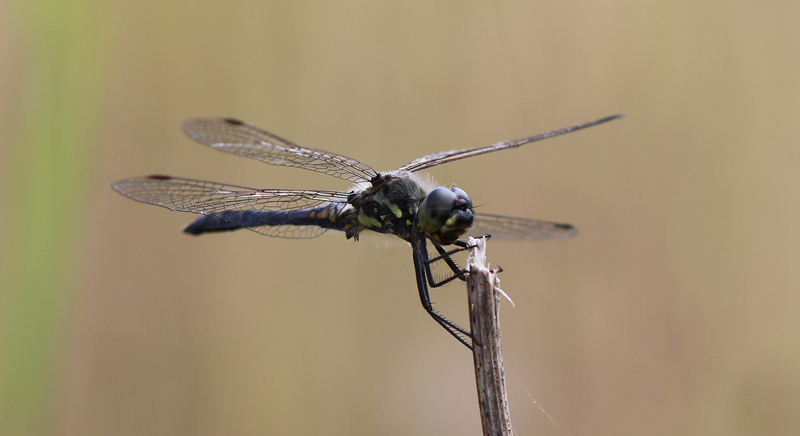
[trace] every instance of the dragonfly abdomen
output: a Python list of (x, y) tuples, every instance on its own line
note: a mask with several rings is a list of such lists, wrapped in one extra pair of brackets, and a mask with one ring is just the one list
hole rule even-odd
[(249, 210), (245, 211), (239, 210), (225, 211), (201, 216), (183, 230), (186, 233), (197, 235), (208, 233), (238, 230), (244, 228), (252, 228), (266, 226), (280, 226), (284, 225), (305, 226), (315, 226), (327, 229), (344, 230), (345, 224), (338, 217), (338, 212), (341, 207), (340, 205), (327, 205), (316, 208), (287, 211), (257, 211)]

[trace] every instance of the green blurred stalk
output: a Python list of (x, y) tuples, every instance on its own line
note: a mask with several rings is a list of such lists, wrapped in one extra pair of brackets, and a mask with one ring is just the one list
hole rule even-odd
[(59, 340), (63, 338), (64, 315), (81, 257), (82, 213), (86, 203), (84, 192), (93, 169), (92, 152), (95, 146), (107, 60), (105, 21), (108, 2), (40, 0), (13, 4), (15, 30), (22, 32), (24, 70), (22, 83), (14, 83), (17, 99), (4, 99), (3, 104), (15, 105), (3, 111), (12, 115), (12, 122), (5, 122), (12, 131), (3, 133), (8, 146), (2, 166), (2, 261), (0, 268), (0, 434), (6, 436), (41, 434), (51, 430), (52, 395)]

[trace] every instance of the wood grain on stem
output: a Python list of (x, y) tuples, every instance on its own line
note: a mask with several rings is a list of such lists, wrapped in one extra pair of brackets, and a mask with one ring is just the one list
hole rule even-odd
[(470, 311), (470, 325), (473, 338), (473, 353), (480, 411), (484, 436), (512, 436), (512, 431), (505, 384), (501, 347), (499, 321), (497, 280), (496, 273), (488, 268), (485, 254), (486, 240), (482, 238), (470, 238), (469, 243), (475, 246), (470, 251), (467, 261), (468, 278), (467, 282)]

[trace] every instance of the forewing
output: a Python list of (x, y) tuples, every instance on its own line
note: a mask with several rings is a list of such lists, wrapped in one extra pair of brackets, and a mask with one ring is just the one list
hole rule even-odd
[(622, 117), (624, 115), (619, 114), (610, 116), (593, 121), (564, 128), (541, 134), (535, 136), (502, 142), (482, 147), (447, 151), (435, 153), (418, 158), (400, 168), (399, 171), (407, 171), (414, 172), (435, 166), (469, 157), (501, 150), (511, 148), (515, 148), (525, 144), (560, 135), (600, 124)]
[(376, 171), (358, 160), (325, 151), (302, 147), (278, 136), (238, 120), (226, 118), (188, 119), (182, 126), (187, 135), (196, 141), (222, 151), (276, 165), (301, 168), (329, 175), (353, 182), (369, 181), (377, 175)]
[(468, 235), (476, 237), (490, 234), (492, 240), (525, 240), (529, 241), (567, 239), (576, 236), (579, 231), (572, 225), (529, 219), (486, 214), (475, 214), (473, 227), (469, 230)]
[[(164, 207), (171, 210), (205, 215), (232, 210), (283, 211), (297, 210), (313, 208), (333, 203), (346, 203), (348, 193), (336, 191), (302, 190), (256, 189), (207, 181), (158, 175), (122, 180), (112, 185), (115, 190), (125, 196), (137, 201)], [(265, 235), (289, 238), (308, 238), (317, 236), (325, 232), (324, 227), (281, 225), (247, 228)]]

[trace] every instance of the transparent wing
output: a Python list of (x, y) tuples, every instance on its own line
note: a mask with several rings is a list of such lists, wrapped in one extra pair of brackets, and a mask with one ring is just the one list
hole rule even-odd
[(421, 157), (403, 166), (399, 170), (413, 172), (461, 159), (478, 155), (510, 148), (515, 148), (525, 144), (560, 135), (600, 124), (622, 117), (622, 113), (586, 123), (572, 126), (530, 137), (497, 143), (487, 146), (470, 149), (453, 150), (449, 151), (435, 153)]
[(183, 129), (189, 137), (201, 143), (225, 152), (258, 160), (269, 164), (301, 168), (329, 175), (353, 182), (369, 181), (378, 174), (367, 165), (357, 160), (333, 153), (299, 146), (287, 140), (239, 120), (224, 118), (188, 119), (183, 125)]
[(579, 231), (572, 225), (529, 219), (486, 214), (475, 214), (473, 227), (469, 230), (468, 235), (477, 237), (489, 234), (493, 240), (544, 240), (567, 239), (576, 236)]
[[(348, 193), (340, 191), (257, 189), (206, 181), (158, 175), (122, 180), (112, 185), (115, 190), (125, 196), (137, 201), (164, 207), (171, 210), (207, 215), (231, 210), (286, 211), (308, 209), (336, 203), (346, 204)], [(314, 226), (296, 226), (288, 224), (273, 226), (248, 227), (248, 229), (265, 235), (289, 238), (310, 238), (324, 233), (327, 229)]]

